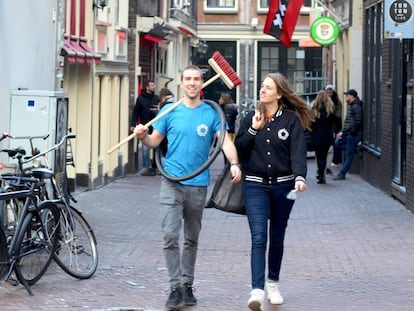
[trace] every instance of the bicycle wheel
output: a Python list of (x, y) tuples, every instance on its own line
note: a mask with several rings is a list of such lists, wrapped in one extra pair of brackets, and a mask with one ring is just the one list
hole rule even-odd
[(25, 284), (32, 285), (40, 279), (46, 271), (51, 261), (54, 251), (56, 247), (59, 222), (59, 211), (54, 203), (46, 203), (40, 208), (39, 212), (29, 212), (25, 217), (21, 225), (21, 230), (18, 230), (18, 236), (15, 243), (12, 243), (11, 250), (12, 259), (16, 261), (14, 268), (18, 279), (20, 283)]
[(6, 237), (4, 233), (2, 228), (0, 226), (0, 279), (2, 279), (6, 274), (8, 270), (8, 253), (6, 241)]
[(61, 211), (60, 222), (60, 232), (57, 249), (54, 254), (54, 259), (61, 268), (67, 273), (75, 278), (84, 279), (90, 278), (95, 272), (97, 268), (98, 262), (97, 243), (93, 231), (87, 221), (78, 210), (71, 206), (68, 208), (62, 206), (60, 210)]
[(1, 217), (3, 229), (6, 236), (6, 241), (10, 242), (11, 238), (14, 234), (17, 226), (20, 220), (21, 212), (23, 210), (24, 202), (23, 200), (15, 199), (10, 199), (6, 200), (2, 200), (0, 206), (2, 213)]

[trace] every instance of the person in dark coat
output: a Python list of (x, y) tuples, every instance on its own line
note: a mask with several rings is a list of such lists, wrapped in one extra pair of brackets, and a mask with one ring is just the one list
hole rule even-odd
[[(140, 96), (137, 98), (136, 102), (131, 119), (130, 128), (132, 133), (138, 123), (145, 124), (151, 120), (155, 117), (158, 111), (158, 105), (159, 101), (158, 97), (155, 93), (156, 86), (153, 80), (149, 80), (151, 79), (145, 81), (143, 85), (143, 89)], [(144, 145), (142, 145), (142, 150), (143, 168), (140, 172), (140, 175), (147, 176), (154, 176), (156, 173), (155, 164), (155, 160), (150, 161), (150, 150)], [(150, 127), (150, 131), (152, 131), (152, 127)]]
[(222, 93), (219, 99), (219, 103), (223, 110), (225, 115), (226, 121), (228, 126), (228, 130), (227, 131), (234, 142), (235, 134), (236, 123), (238, 112), (237, 105), (233, 103), (233, 101), (230, 94), (226, 93)]
[(334, 177), (334, 180), (344, 180), (348, 171), (351, 167), (353, 160), (354, 155), (356, 152), (358, 145), (362, 141), (363, 125), (363, 102), (359, 99), (357, 91), (353, 89), (351, 89), (343, 93), (346, 95), (345, 99), (348, 104), (348, 108), (343, 128), (337, 135), (337, 140), (343, 140), (345, 148), (344, 162), (340, 171), (339, 174)]
[[(343, 110), (342, 103), (333, 85), (329, 84), (325, 86), (325, 91), (330, 97), (333, 102), (334, 106), (334, 119), (333, 123), (334, 129), (334, 135), (336, 138), (336, 136), (342, 128), (342, 112)], [(342, 151), (338, 148), (333, 148), (333, 153), (332, 162), (331, 166), (337, 166), (337, 165), (342, 163)], [(331, 174), (331, 171), (328, 167), (326, 171), (327, 174)]]
[(325, 172), (327, 161), (328, 152), (333, 142), (334, 123), (335, 119), (334, 111), (335, 111), (333, 102), (326, 92), (321, 90), (311, 105), (311, 110), (314, 117), (314, 121), (311, 125), (311, 131), (312, 143), (315, 153), (317, 165), (317, 184), (326, 184)]
[[(160, 110), (167, 104), (169, 104), (175, 102), (174, 98), (174, 94), (167, 88), (161, 88), (158, 95), (159, 99), (159, 105), (158, 109)], [(159, 148), (161, 148), (162, 154), (164, 156), (166, 155), (167, 151), (168, 141), (166, 136), (160, 144)]]

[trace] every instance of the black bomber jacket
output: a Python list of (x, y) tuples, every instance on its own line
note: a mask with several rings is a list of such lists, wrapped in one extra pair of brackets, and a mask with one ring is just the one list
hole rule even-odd
[(307, 153), (304, 133), (304, 129), (298, 116), (291, 111), (285, 110), (279, 110), (271, 119), (267, 121), (265, 127), (257, 132), (251, 127), (254, 111), (248, 113), (242, 121), (236, 138), (235, 143), (240, 161), (245, 174), (274, 177), (286, 176), (293, 174), (296, 179), (306, 178), (307, 170)]

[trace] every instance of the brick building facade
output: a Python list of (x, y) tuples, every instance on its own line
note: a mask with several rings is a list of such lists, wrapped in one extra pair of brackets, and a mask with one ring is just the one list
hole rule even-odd
[[(364, 30), (364, 49), (363, 82), (364, 104), (364, 132), (363, 153), (361, 165), (361, 176), (366, 180), (380, 189), (404, 203), (407, 208), (414, 211), (414, 146), (412, 112), (414, 100), (414, 38), (398, 38), (388, 39), (384, 25), (384, 14), (388, 14), (385, 1), (368, 0), (363, 2)], [(411, 15), (412, 30), (414, 28), (414, 19)]]

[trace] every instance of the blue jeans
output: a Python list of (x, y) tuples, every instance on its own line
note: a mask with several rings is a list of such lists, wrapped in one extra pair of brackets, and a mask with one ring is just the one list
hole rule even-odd
[[(160, 194), (160, 201), (162, 213), (163, 249), (169, 276), (170, 288), (176, 288), (184, 284), (192, 285), (194, 280), (194, 270), (198, 246), (198, 242), (203, 212), (206, 200), (207, 191), (207, 187), (186, 186), (179, 183), (163, 179), (161, 183)], [(180, 251), (179, 240), (182, 223), (184, 224), (184, 233), (182, 253)]]
[(342, 162), (342, 153), (344, 149), (345, 151), (345, 143), (344, 145), (342, 138), (341, 140), (335, 139), (335, 141), (333, 147), (333, 154), (332, 163), (337, 164), (341, 164)]
[(268, 267), (268, 279), (275, 281), (279, 281), (279, 276), (283, 254), (285, 233), (288, 221), (294, 202), (286, 198), (289, 191), (294, 188), (294, 183), (272, 185), (257, 183), (255, 182), (245, 181), (244, 197), (246, 208), (246, 212), (249, 224), (251, 235), (251, 258), (252, 288), (264, 289), (265, 277), (265, 272), (266, 252), (268, 236), (268, 219), (270, 219), (269, 236)]
[(145, 145), (143, 144), (141, 145), (142, 153), (143, 168), (149, 169), (150, 167), (150, 160), (149, 151), (150, 149)]
[(362, 137), (361, 135), (351, 136), (352, 135), (348, 135), (346, 136), (345, 137), (345, 150), (344, 161), (343, 165), (339, 174), (345, 176), (348, 171), (350, 170), (353, 160), (354, 155), (356, 152), (357, 147), (359, 142), (361, 141)]

